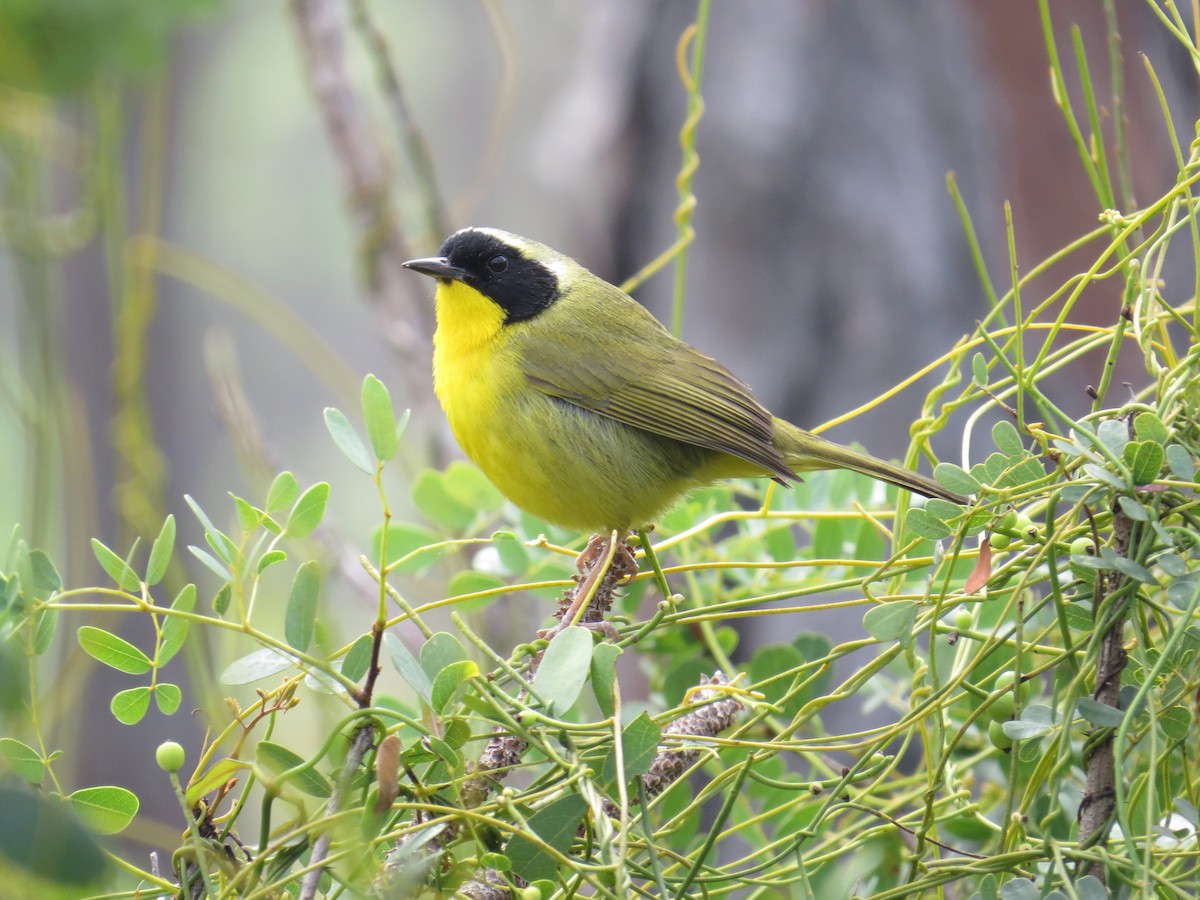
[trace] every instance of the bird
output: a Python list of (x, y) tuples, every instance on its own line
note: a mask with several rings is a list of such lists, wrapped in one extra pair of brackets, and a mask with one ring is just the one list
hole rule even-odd
[(408, 260), (404, 267), (435, 279), (434, 389), (461, 449), (514, 505), (548, 522), (582, 532), (628, 534), (651, 523), (694, 488), (729, 478), (766, 477), (788, 486), (806, 471), (843, 467), (921, 494), (961, 504), (967, 500), (924, 475), (835, 443), (772, 415), (728, 368), (671, 334), (645, 307), (568, 256), (535, 241), (496, 228), (468, 227), (449, 235), (434, 257)]

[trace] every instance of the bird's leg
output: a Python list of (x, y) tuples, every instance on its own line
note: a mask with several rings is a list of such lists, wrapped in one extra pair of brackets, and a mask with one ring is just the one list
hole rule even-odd
[(569, 603), (558, 615), (559, 624), (539, 636), (551, 637), (565, 628), (575, 624), (591, 627), (605, 628), (604, 615), (612, 606), (614, 589), (629, 583), (638, 572), (637, 564), (623, 534), (615, 530), (608, 534), (594, 536), (576, 560), (579, 574), (575, 588), (568, 593)]

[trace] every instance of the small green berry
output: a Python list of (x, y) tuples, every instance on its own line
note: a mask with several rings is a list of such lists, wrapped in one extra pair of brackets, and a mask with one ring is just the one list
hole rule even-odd
[(988, 736), (993, 746), (1000, 750), (1008, 752), (1012, 747), (1015, 741), (1003, 731), (1003, 724), (1001, 721), (994, 720), (990, 722), (988, 729)]
[(1010, 508), (999, 519), (994, 527), (995, 530), (1010, 532), (1015, 530), (1018, 517), (1017, 511)]
[(961, 609), (954, 615), (953, 624), (955, 630), (961, 632), (970, 630), (973, 624), (973, 614), (968, 609)]
[(174, 741), (166, 741), (159, 745), (156, 751), (156, 762), (163, 771), (172, 773), (177, 772), (184, 766), (186, 757), (184, 749), (180, 744)]
[(1033, 542), (1037, 540), (1040, 532), (1038, 528), (1026, 514), (1020, 512), (1017, 517), (1017, 521), (1014, 529), (1021, 538), (1028, 542)]
[(989, 543), (992, 549), (997, 550), (1006, 550), (1011, 544), (1012, 540), (1009, 534), (997, 531), (993, 531), (989, 537)]
[(1095, 556), (1097, 553), (1097, 548), (1095, 543), (1090, 537), (1085, 536), (1075, 539), (1070, 546), (1070, 553), (1073, 555), (1082, 555)]

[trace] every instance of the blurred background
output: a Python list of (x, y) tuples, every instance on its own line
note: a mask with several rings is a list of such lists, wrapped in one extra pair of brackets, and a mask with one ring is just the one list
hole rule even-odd
[[(220, 522), (233, 519), (227, 492), (259, 500), (275, 471), (334, 485), (322, 547), (332, 557), (358, 558), (378, 520), (378, 497), (332, 446), (321, 410), (335, 404), (356, 418), (358, 383), (370, 371), (389, 384), (397, 408), (414, 408), (404, 459), (391, 476), (399, 509), (414, 471), (457, 457), (429, 385), (430, 285), (397, 264), (433, 252), (447, 233), (466, 224), (498, 226), (551, 244), (613, 282), (627, 278), (672, 244), (687, 97), (675, 63), (680, 38), (697, 13), (696, 3), (615, 0), (602, 4), (444, 0), (437, 3), (328, 0), (22, 0), (0, 10), (0, 527), (51, 553), (69, 586), (104, 582), (87, 542), (95, 535), (121, 552), (154, 536), (168, 511), (180, 519), (181, 544), (204, 540), (182, 498), (190, 494)], [(754, 0), (712, 4), (704, 62), (694, 217), (682, 335), (738, 372), (773, 411), (809, 428), (864, 403), (947, 351), (988, 309), (947, 177), (952, 171), (998, 291), (1010, 284), (1003, 201), (1011, 201), (1018, 259), (1030, 265), (1098, 224), (1095, 200), (1049, 86), (1044, 28), (1035, 5), (955, 0)], [(1164, 191), (1175, 171), (1159, 108), (1139, 55), (1148, 56), (1181, 126), (1196, 119), (1194, 71), (1144, 2), (1118, 1), (1127, 107), (1109, 112), (1124, 122), (1133, 151), (1135, 190)], [(106, 669), (83, 681), (87, 695), (55, 699), (50, 720), (63, 739), (103, 736), (103, 752), (75, 762), (81, 781), (113, 780), (113, 766), (148, 765), (153, 746), (179, 724), (116, 728), (106, 708), (121, 679)], [(903, 453), (924, 392), (919, 386), (829, 433), (885, 456)], [(1059, 47), (1068, 49), (1074, 23), (1094, 73), (1110, 71), (1103, 3), (1059, 0), (1050, 4)], [(369, 595), (348, 574), (325, 588), (356, 634), (373, 614)], [(671, 266), (635, 294), (661, 318), (670, 318)], [(1089, 298), (1088, 315), (1106, 324), (1118, 314), (1120, 285)], [(1068, 412), (1081, 410), (1094, 365), (1062, 399)], [(206, 572), (188, 556), (177, 576), (206, 584)]]

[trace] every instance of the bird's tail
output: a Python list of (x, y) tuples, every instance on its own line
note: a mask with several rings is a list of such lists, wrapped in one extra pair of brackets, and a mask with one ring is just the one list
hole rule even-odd
[(775, 443), (782, 453), (789, 467), (796, 471), (806, 471), (842, 468), (854, 471), (928, 497), (935, 497), (959, 504), (967, 504), (968, 498), (948, 490), (930, 478), (900, 466), (838, 444), (777, 419)]

